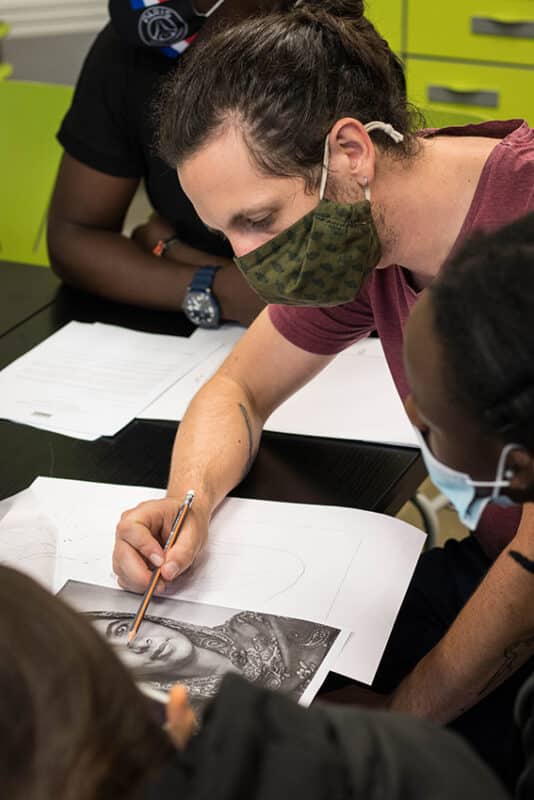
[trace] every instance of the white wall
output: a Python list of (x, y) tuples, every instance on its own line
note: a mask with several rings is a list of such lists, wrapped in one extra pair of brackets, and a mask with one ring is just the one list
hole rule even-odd
[(35, 36), (95, 32), (103, 25), (107, 17), (107, 0), (56, 0), (52, 2), (48, 0), (0, 0), (0, 18), (11, 26), (11, 38), (26, 38)]
[(2, 59), (12, 64), (14, 68), (13, 78), (18, 79), (73, 84), (78, 74), (82, 61), (93, 38), (107, 20), (107, 0), (24, 0), (0, 0), (0, 18), (10, 25), (9, 37), (2, 42)]

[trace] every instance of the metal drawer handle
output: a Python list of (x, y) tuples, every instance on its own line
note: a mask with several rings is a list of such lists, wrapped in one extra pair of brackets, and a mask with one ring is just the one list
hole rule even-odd
[(433, 103), (451, 103), (462, 106), (482, 106), (485, 108), (497, 108), (499, 104), (499, 92), (494, 92), (483, 89), (454, 89), (449, 86), (428, 86), (428, 99)]
[(480, 106), (490, 108), (497, 108), (499, 103), (499, 92), (488, 90), (457, 89), (445, 86), (428, 86), (428, 100), (432, 102), (471, 106)]
[(474, 34), (490, 35), (504, 37), (534, 39), (534, 21), (526, 20), (508, 20), (489, 17), (471, 17), (471, 32)]

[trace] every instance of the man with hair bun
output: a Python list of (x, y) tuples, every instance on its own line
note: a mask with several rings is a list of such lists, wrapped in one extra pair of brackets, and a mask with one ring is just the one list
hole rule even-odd
[[(150, 578), (147, 563), (162, 564), (161, 543), (187, 487), (198, 486), (197, 502), (177, 545), (167, 554), (161, 575), (169, 583), (190, 566), (206, 542), (210, 515), (230, 490), (244, 477), (258, 448), (262, 427), (276, 407), (324, 368), (336, 354), (375, 329), (379, 333), (400, 397), (407, 398), (408, 386), (402, 359), (404, 327), (412, 308), (439, 274), (442, 266), (477, 229), (490, 232), (534, 210), (534, 131), (520, 119), (418, 132), (419, 118), (406, 102), (397, 59), (363, 14), (363, 4), (354, 0), (305, 0), (271, 15), (242, 22), (191, 49), (176, 76), (169, 81), (161, 104), (160, 152), (177, 171), (182, 186), (203, 222), (228, 238), (240, 270), (267, 306), (213, 378), (195, 396), (177, 433), (166, 500), (143, 504), (121, 516), (113, 564), (122, 584), (141, 592)], [(534, 519), (529, 507), (502, 508), (484, 503), (462, 507), (462, 516), (475, 533), (461, 542), (423, 554), (375, 683), (393, 708), (451, 725), (464, 734), (510, 786), (516, 777), (511, 700), (517, 688), (516, 667), (534, 654), (534, 639), (524, 644), (521, 660), (509, 658), (509, 679), (490, 692), (483, 690), (481, 660), (493, 651), (493, 632), (506, 624), (507, 597), (514, 598), (517, 574), (505, 548), (531, 532)], [(449, 630), (455, 641), (454, 663), (442, 638)], [(475, 608), (471, 599), (479, 584)]]

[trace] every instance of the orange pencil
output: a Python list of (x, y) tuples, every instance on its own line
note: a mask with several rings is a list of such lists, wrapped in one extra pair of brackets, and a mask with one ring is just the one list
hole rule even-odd
[[(133, 621), (128, 634), (128, 645), (132, 642), (136, 635), (161, 575), (161, 567), (155, 569), (146, 590), (135, 618)], [(172, 525), (170, 533), (163, 550), (164, 555), (175, 543), (185, 519), (194, 499), (195, 494), (194, 490), (189, 490), (177, 513)]]

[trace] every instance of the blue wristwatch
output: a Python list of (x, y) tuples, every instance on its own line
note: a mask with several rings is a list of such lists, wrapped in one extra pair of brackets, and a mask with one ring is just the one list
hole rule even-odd
[(202, 328), (216, 328), (220, 326), (221, 313), (219, 304), (212, 290), (213, 282), (219, 266), (204, 266), (197, 270), (190, 285), (186, 291), (182, 309), (187, 318), (194, 324)]

